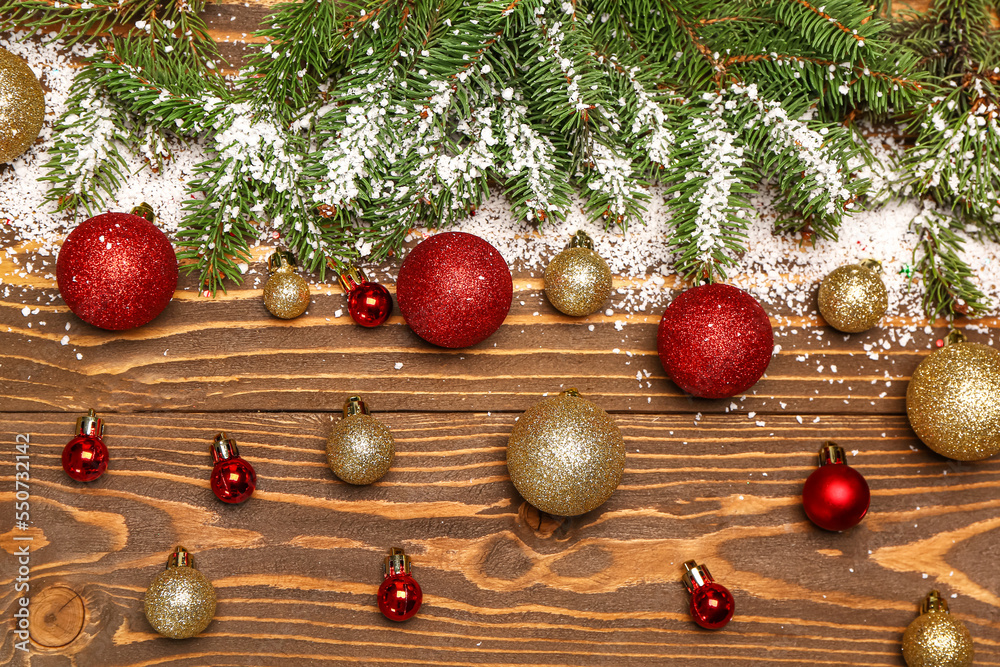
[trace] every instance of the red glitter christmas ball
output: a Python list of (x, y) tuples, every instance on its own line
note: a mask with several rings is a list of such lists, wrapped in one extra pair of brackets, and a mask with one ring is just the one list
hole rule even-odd
[(175, 252), (165, 234), (152, 223), (136, 214), (106, 213), (87, 220), (70, 233), (60, 250), (57, 263), (57, 282), (62, 297), (69, 308), (79, 317), (90, 324), (107, 330), (126, 330), (146, 324), (160, 314), (172, 298), (178, 279), (178, 267)]
[(401, 267), (397, 281), (397, 299), (404, 319), (417, 335), (430, 343), (447, 348), (461, 348), (475, 345), (488, 337), (500, 327), (510, 309), (513, 293), (512, 277), (506, 261), (494, 247), (479, 237), (463, 232), (446, 232), (425, 239), (412, 250)]
[(726, 398), (742, 393), (755, 384), (765, 372), (773, 352), (773, 334), (768, 316), (756, 300), (744, 291), (726, 284), (710, 284), (689, 289), (677, 297), (664, 312), (658, 331), (658, 353), (666, 373), (684, 391), (702, 398)]

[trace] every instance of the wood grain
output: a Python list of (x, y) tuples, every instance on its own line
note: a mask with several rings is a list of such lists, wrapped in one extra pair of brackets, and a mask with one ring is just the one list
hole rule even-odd
[[(1000, 460), (971, 465), (945, 461), (919, 446), (901, 417), (823, 415), (817, 424), (800, 425), (791, 416), (773, 416), (763, 428), (734, 415), (619, 415), (629, 454), (623, 484), (605, 506), (575, 519), (556, 519), (551, 533), (534, 531), (506, 474), (503, 451), (515, 414), (380, 413), (396, 436), (398, 455), (391, 473), (371, 487), (350, 487), (335, 480), (324, 463), (323, 443), (333, 421), (327, 413), (278, 414), (190, 413), (107, 415), (107, 442), (114, 456), (108, 474), (89, 486), (67, 480), (57, 461), (72, 421), (61, 413), (7, 414), (0, 438), (11, 443), (19, 432), (31, 435), (36, 590), (67, 587), (85, 599), (88, 621), (79, 638), (61, 650), (35, 652), (31, 666), (61, 665), (69, 655), (76, 666), (326, 664), (330, 663), (460, 665), (486, 664), (605, 665), (633, 664), (772, 665), (812, 662), (825, 665), (901, 665), (897, 643), (921, 596), (934, 586), (959, 596), (950, 603), (977, 639), (977, 665), (1000, 665), (1000, 606), (993, 563), (1000, 554)], [(176, 642), (155, 637), (141, 613), (142, 593), (175, 543), (187, 546), (218, 589), (219, 605), (215, 622), (195, 641)], [(842, 535), (817, 530), (805, 518), (797, 495), (826, 437), (859, 451), (849, 459), (873, 486), (873, 510), (859, 527)], [(738, 615), (725, 632), (702, 632), (688, 620), (679, 563), (693, 557), (705, 561), (737, 597)], [(420, 616), (405, 625), (392, 625), (380, 617), (373, 602), (383, 552), (392, 545), (406, 548), (426, 597)], [(219, 428), (228, 430), (260, 474), (260, 489), (247, 504), (230, 508), (215, 500), (208, 486), (208, 443)], [(10, 502), (11, 462), (3, 460), (1, 502)], [(10, 580), (0, 580), (0, 609), (13, 612)], [(10, 660), (12, 638), (0, 647), (0, 660)], [(0, 543), (10, 551), (9, 532)]]
[[(943, 460), (921, 445), (907, 425), (903, 400), (908, 376), (945, 330), (943, 324), (888, 319), (887, 326), (919, 325), (904, 347), (889, 328), (847, 337), (779, 305), (769, 307), (779, 346), (767, 375), (749, 395), (725, 402), (688, 398), (665, 378), (654, 348), (658, 317), (678, 286), (670, 284), (643, 314), (565, 318), (547, 305), (538, 276), (516, 266), (514, 307), (502, 329), (481, 345), (459, 352), (434, 348), (414, 337), (396, 310), (386, 327), (366, 331), (350, 323), (339, 287), (316, 284), (309, 314), (287, 323), (267, 316), (253, 281), (211, 300), (200, 296), (193, 278), (185, 278), (165, 314), (146, 327), (125, 333), (100, 331), (77, 320), (57, 297), (51, 260), (0, 231), (0, 243), (14, 252), (0, 258), (0, 509), (14, 503), (13, 444), (18, 433), (31, 436), (32, 528), (23, 533), (5, 519), (0, 526), (0, 622), (7, 623), (16, 609), (14, 537), (32, 536), (32, 653), (15, 652), (12, 633), (0, 636), (0, 663), (36, 667), (181, 667), (379, 665), (491, 666), (512, 665), (682, 665), (686, 667), (903, 666), (898, 642), (924, 594), (939, 587), (975, 637), (978, 666), (1000, 665), (1000, 459), (972, 464)], [(547, 394), (573, 386), (616, 415), (629, 450), (624, 480), (608, 504), (572, 520), (539, 514), (521, 500), (506, 475), (504, 444), (518, 414)], [(156, 637), (142, 615), (142, 592), (178, 543), (190, 549), (220, 595), (217, 618), (201, 637), (179, 642)], [(360, 488), (338, 483), (325, 465), (323, 443), (348, 393), (360, 392), (396, 436), (398, 454), (391, 472), (376, 485)], [(820, 531), (805, 519), (799, 495), (822, 440), (840, 441), (873, 489), (872, 511), (860, 526), (842, 535)], [(701, 631), (687, 617), (679, 564), (691, 557), (705, 563), (737, 596), (737, 616), (724, 632)], [(88, 486), (68, 480), (58, 462), (77, 413), (91, 406), (105, 416), (112, 463), (106, 476)], [(393, 545), (406, 548), (426, 596), (417, 618), (398, 626), (383, 620), (374, 603), (383, 554)], [(209, 442), (220, 429), (230, 432), (259, 473), (260, 489), (248, 503), (233, 507), (219, 503), (209, 491)], [(240, 67), (272, 2), (209, 4), (204, 16), (231, 67)], [(986, 319), (969, 338), (990, 344), (1000, 321)], [(614, 286), (628, 292), (635, 284), (619, 277)]]

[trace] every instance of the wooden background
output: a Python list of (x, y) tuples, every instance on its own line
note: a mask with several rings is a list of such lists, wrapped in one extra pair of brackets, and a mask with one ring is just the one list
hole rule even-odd
[[(501, 331), (475, 348), (451, 352), (426, 345), (408, 330), (396, 310), (386, 326), (368, 331), (333, 313), (347, 306), (338, 289), (323, 289), (306, 315), (289, 323), (270, 317), (249, 285), (212, 300), (200, 297), (190, 277), (162, 316), (146, 327), (119, 334), (88, 327), (67, 311), (43, 271), (22, 278), (5, 258), (0, 273), (10, 292), (0, 303), (0, 547), (12, 554), (15, 535), (32, 535), (32, 653), (15, 652), (10, 632), (0, 642), (0, 664), (88, 667), (279, 665), (700, 665), (726, 667), (797, 665), (903, 665), (898, 643), (922, 596), (939, 587), (976, 638), (977, 665), (1000, 665), (1000, 459), (972, 464), (948, 461), (923, 448), (907, 425), (903, 398), (910, 374), (944, 326), (870, 358), (862, 348), (888, 335), (884, 329), (849, 337), (829, 331), (820, 344), (811, 332), (823, 322), (772, 308), (779, 351), (764, 378), (732, 413), (728, 401), (692, 400), (665, 378), (654, 349), (658, 311), (629, 318), (623, 332), (613, 325), (623, 314), (574, 319), (558, 315), (541, 296), (541, 279), (516, 269), (514, 307)], [(608, 504), (570, 520), (538, 515), (519, 498), (504, 469), (505, 442), (517, 415), (544, 396), (572, 386), (616, 415), (629, 451), (624, 480)], [(176, 544), (186, 545), (219, 594), (217, 618), (196, 640), (172, 641), (153, 634), (142, 613), (142, 593)], [(376, 485), (360, 488), (338, 483), (325, 465), (324, 442), (347, 394), (358, 391), (395, 434), (398, 453), (392, 471)], [(801, 508), (800, 491), (826, 438), (858, 452), (850, 461), (872, 485), (872, 511), (859, 527), (840, 535), (810, 525)], [(78, 414), (91, 406), (104, 415), (112, 467), (97, 483), (77, 484), (63, 474), (58, 460)], [(691, 557), (705, 563), (737, 597), (736, 619), (722, 632), (703, 631), (689, 620), (680, 564)], [(400, 626), (384, 620), (374, 604), (383, 555), (392, 545), (406, 548), (426, 597), (419, 616)], [(208, 486), (210, 438), (228, 430), (260, 475), (253, 499), (235, 508), (216, 501)], [(229, 58), (238, 61), (244, 38), (267, 13), (264, 5), (224, 4), (206, 13)], [(26, 534), (13, 528), (13, 447), (18, 433), (31, 436), (32, 529)], [(8, 625), (16, 607), (14, 557), (7, 555), (0, 566), (0, 612)], [(31, 260), (31, 248), (17, 248), (19, 262)], [(988, 342), (991, 335), (970, 331), (971, 340)], [(816, 361), (839, 371), (818, 373)], [(70, 345), (60, 344), (70, 322)]]

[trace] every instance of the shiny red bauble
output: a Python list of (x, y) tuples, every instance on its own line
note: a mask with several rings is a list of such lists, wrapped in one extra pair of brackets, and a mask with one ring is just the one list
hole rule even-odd
[(96, 413), (92, 408), (87, 415), (82, 416), (77, 420), (74, 438), (64, 447), (61, 458), (61, 462), (64, 470), (73, 480), (84, 482), (93, 481), (100, 477), (107, 469), (109, 460), (108, 450), (102, 439), (104, 431), (103, 421), (97, 417)]
[(227, 438), (224, 433), (217, 435), (212, 447), (212, 452), (215, 462), (210, 478), (211, 488), (218, 499), (226, 503), (233, 504), (241, 503), (249, 498), (255, 490), (257, 477), (254, 469), (250, 463), (240, 457), (235, 441)]
[(348, 297), (348, 310), (353, 320), (358, 324), (365, 327), (375, 327), (383, 324), (391, 312), (393, 300), (391, 295), (387, 288), (378, 283), (366, 282), (351, 291)]
[(87, 220), (70, 233), (63, 244), (57, 260), (57, 281), (60, 294), (71, 311), (87, 323), (107, 330), (126, 330), (146, 324), (159, 315), (171, 300), (178, 282), (178, 266), (174, 249), (165, 235), (156, 225), (137, 215), (118, 213), (106, 213)]
[(658, 353), (666, 373), (682, 390), (695, 396), (714, 399), (731, 397), (746, 391), (762, 377), (771, 359), (774, 347), (773, 333), (768, 316), (756, 300), (743, 290), (724, 284), (710, 284), (689, 289), (678, 296), (663, 313), (658, 332)]
[(463, 232), (445, 232), (425, 239), (412, 250), (403, 263), (397, 281), (396, 294), (403, 317), (416, 334), (428, 342), (445, 348), (464, 348), (483, 341), (499, 328), (509, 312), (513, 294), (512, 277), (506, 261), (494, 247), (479, 237)]
[(832, 531), (843, 531), (855, 526), (865, 517), (870, 507), (871, 495), (869, 486), (863, 476), (844, 462), (843, 450), (833, 444), (834, 450), (826, 449), (821, 452), (821, 464), (807, 479), (803, 489), (803, 507), (809, 519), (819, 527)]
[(713, 582), (697, 588), (692, 594), (690, 612), (693, 619), (699, 626), (708, 629), (719, 629), (725, 626), (732, 618), (735, 607), (735, 601), (729, 590), (720, 584)]
[(63, 450), (61, 459), (63, 468), (72, 479), (82, 482), (88, 482), (96, 480), (106, 471), (109, 460), (109, 452), (101, 438), (88, 435), (78, 435), (69, 442)]
[(407, 620), (416, 614), (422, 604), (422, 592), (418, 583), (409, 574), (395, 574), (386, 578), (380, 586), (377, 595), (378, 605), (380, 610), (387, 619), (400, 622)]
[(685, 570), (683, 580), (691, 596), (690, 611), (693, 620), (700, 626), (707, 629), (719, 629), (723, 627), (732, 619), (735, 608), (735, 600), (727, 588), (714, 581), (706, 566), (698, 564), (694, 561), (689, 561), (684, 564)]

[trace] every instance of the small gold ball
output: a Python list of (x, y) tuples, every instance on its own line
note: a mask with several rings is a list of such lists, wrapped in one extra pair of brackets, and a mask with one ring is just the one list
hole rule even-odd
[(818, 297), (819, 310), (825, 321), (838, 330), (848, 333), (857, 333), (865, 331), (876, 325), (885, 314), (887, 307), (887, 291), (881, 278), (877, 272), (859, 263), (840, 267), (828, 274), (821, 284)]
[(151, 626), (162, 636), (174, 639), (182, 639), (192, 637), (204, 630), (213, 619), (216, 607), (216, 596), (213, 586), (205, 576), (196, 569), (187, 566), (169, 567), (154, 578), (146, 593), (144, 603), (145, 614)]
[(964, 624), (946, 611), (930, 611), (919, 616), (908, 626), (904, 634), (902, 645), (904, 658), (908, 667), (970, 667), (973, 663), (974, 648), (971, 636)]
[(40, 83), (26, 62), (0, 47), (0, 163), (9, 163), (27, 151), (37, 138), (42, 128), (45, 111), (44, 92)]
[(546, 296), (552, 305), (562, 313), (572, 316), (586, 316), (600, 309), (610, 296), (612, 285), (612, 274), (608, 265), (595, 251), (585, 247), (571, 247), (560, 252), (546, 267), (544, 276)]
[(513, 428), (507, 447), (507, 466), (513, 484), (527, 502), (541, 511), (560, 516), (574, 516), (593, 510), (608, 500), (620, 482), (624, 472), (625, 454), (622, 435), (613, 419), (597, 405), (576, 395), (563, 394), (542, 401), (526, 411)]
[(277, 317), (285, 319), (291, 319), (299, 316), (307, 309), (310, 303), (310, 292), (307, 282), (298, 274), (289, 272), (285, 273), (277, 272), (271, 275), (264, 286), (263, 296), (265, 306), (270, 313)]
[(388, 472), (394, 458), (394, 440), (389, 429), (376, 418), (368, 414), (359, 413), (345, 417), (337, 423), (327, 442), (326, 451), (329, 466), (336, 476), (345, 482), (356, 485), (366, 485), (375, 482)]
[(906, 404), (910, 425), (921, 440), (931, 449), (941, 455), (955, 460), (968, 461), (982, 460), (1000, 452), (1000, 352), (986, 345), (966, 342), (955, 342), (933, 352), (920, 363), (912, 375), (907, 391)]

